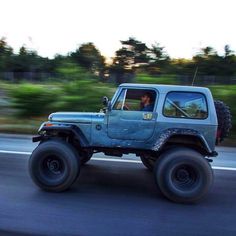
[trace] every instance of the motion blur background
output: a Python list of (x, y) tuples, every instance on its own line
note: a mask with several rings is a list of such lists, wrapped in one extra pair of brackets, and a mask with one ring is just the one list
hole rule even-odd
[(234, 105), (236, 97), (236, 34), (234, 30), (235, 16), (234, 12), (235, 6), (234, 1), (227, 0), (223, 1), (188, 1), (184, 0), (176, 1), (160, 1), (156, 0), (136, 1), (86, 1), (63, 0), (55, 1), (1, 0), (0, 31), (0, 132), (21, 133), (35, 133), (40, 123), (46, 119), (51, 112), (60, 111), (98, 111), (101, 107), (101, 97), (106, 95), (111, 98), (118, 84), (125, 82), (191, 85), (195, 74), (194, 84), (210, 88), (215, 98), (222, 100), (230, 106), (233, 116), (233, 130), (227, 142), (234, 145), (236, 138), (236, 109)]

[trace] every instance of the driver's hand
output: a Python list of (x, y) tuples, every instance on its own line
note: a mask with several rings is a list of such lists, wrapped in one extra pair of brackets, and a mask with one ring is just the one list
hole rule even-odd
[(129, 106), (126, 104), (124, 104), (124, 108), (122, 109), (126, 110), (130, 110)]

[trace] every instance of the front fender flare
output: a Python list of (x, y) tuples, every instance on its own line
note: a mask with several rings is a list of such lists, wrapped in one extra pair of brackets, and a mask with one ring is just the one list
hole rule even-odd
[(45, 123), (40, 127), (39, 132), (40, 135), (36, 137), (33, 137), (33, 142), (37, 142), (42, 140), (46, 138), (45, 137), (44, 133), (50, 131), (56, 131), (68, 133), (71, 133), (79, 140), (81, 147), (87, 147), (89, 146), (89, 142), (79, 127), (75, 125), (69, 125), (71, 124), (65, 125), (53, 124), (52, 126), (48, 126), (44, 125), (47, 123)]

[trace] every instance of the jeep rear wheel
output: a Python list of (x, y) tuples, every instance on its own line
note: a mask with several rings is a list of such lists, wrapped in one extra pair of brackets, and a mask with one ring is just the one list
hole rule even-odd
[(80, 167), (79, 156), (71, 145), (63, 141), (53, 140), (44, 142), (37, 147), (33, 152), (29, 160), (29, 169), (30, 175), (35, 184), (42, 189), (47, 191), (60, 192), (65, 190), (69, 188), (78, 176), (79, 171)]
[(195, 202), (199, 200), (205, 196), (209, 190), (213, 182), (213, 173), (211, 167), (208, 162), (201, 154), (191, 149), (185, 148), (174, 148), (167, 151), (160, 156), (160, 158), (155, 165), (154, 173), (156, 182), (158, 186), (161, 191), (166, 197), (172, 201), (186, 203)]

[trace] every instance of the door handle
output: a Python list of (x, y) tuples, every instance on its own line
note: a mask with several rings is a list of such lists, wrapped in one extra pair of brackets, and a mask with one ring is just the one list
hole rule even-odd
[(153, 116), (153, 114), (151, 113), (143, 113), (143, 120), (152, 120)]

